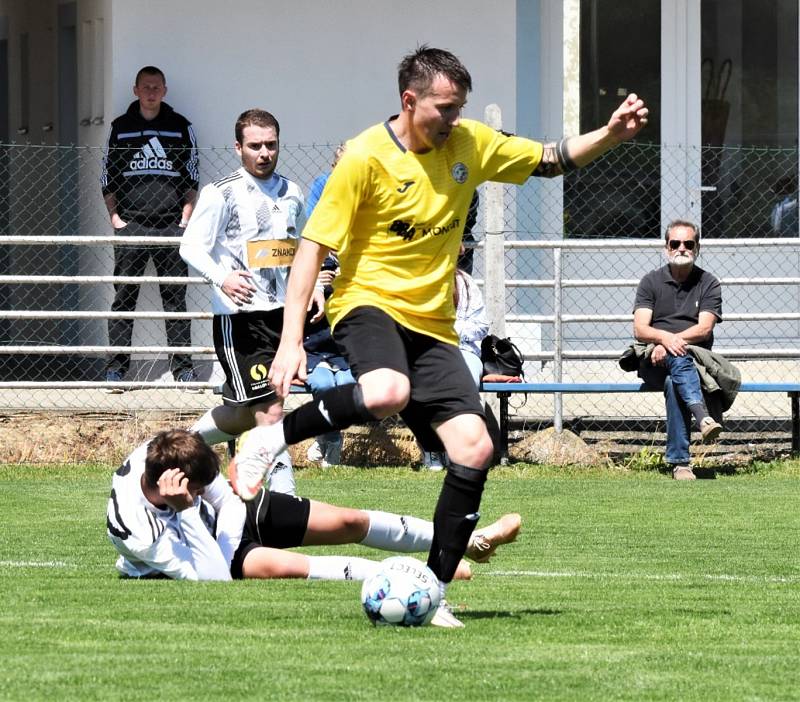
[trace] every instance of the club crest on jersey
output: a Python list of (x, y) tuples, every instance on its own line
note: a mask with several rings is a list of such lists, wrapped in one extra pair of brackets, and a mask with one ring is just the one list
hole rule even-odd
[(461, 162), (457, 162), (452, 166), (451, 170), (451, 174), (453, 178), (457, 183), (461, 184), (465, 183), (468, 177), (468, 169), (466, 165)]

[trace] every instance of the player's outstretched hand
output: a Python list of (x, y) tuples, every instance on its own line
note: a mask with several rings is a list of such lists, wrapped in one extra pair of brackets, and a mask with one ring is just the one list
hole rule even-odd
[(173, 509), (178, 512), (182, 511), (190, 507), (194, 504), (194, 499), (190, 493), (188, 487), (188, 479), (180, 468), (172, 468), (164, 471), (158, 481), (158, 487), (161, 498)]
[(306, 369), (306, 355), (301, 341), (297, 344), (291, 344), (282, 340), (279, 345), (274, 361), (271, 365), (268, 377), (277, 394), (281, 399), (285, 399), (289, 394), (292, 382), (296, 378), (305, 381), (307, 376)]
[(648, 122), (648, 109), (643, 102), (635, 93), (631, 93), (613, 113), (607, 126), (610, 131), (618, 141), (625, 141), (634, 137)]

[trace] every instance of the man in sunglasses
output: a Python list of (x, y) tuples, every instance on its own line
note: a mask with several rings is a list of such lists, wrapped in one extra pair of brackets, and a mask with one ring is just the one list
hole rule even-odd
[(634, 308), (634, 335), (637, 341), (648, 346), (639, 366), (639, 375), (647, 385), (664, 389), (667, 419), (666, 462), (672, 466), (673, 477), (678, 480), (694, 480), (696, 476), (690, 466), (690, 434), (693, 421), (705, 441), (714, 441), (723, 429), (719, 422), (710, 415), (702, 392), (700, 376), (694, 361), (696, 348), (710, 350), (713, 344), (713, 328), (722, 318), (721, 286), (717, 278), (694, 264), (699, 253), (700, 229), (691, 222), (676, 220), (667, 225), (665, 239), (665, 256), (668, 264), (643, 276), (637, 289)]

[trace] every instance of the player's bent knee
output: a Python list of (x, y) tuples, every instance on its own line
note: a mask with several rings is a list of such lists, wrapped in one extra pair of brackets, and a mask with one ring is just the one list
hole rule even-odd
[(357, 543), (363, 540), (367, 535), (369, 528), (370, 521), (369, 516), (366, 511), (355, 509), (344, 509), (342, 517), (342, 528), (346, 535), (346, 543)]
[(379, 418), (384, 418), (400, 412), (405, 408), (410, 398), (410, 393), (409, 389), (400, 387), (388, 387), (379, 392), (364, 393), (364, 403), (368, 410), (375, 416)]
[(494, 445), (483, 418), (477, 415), (460, 415), (444, 423), (437, 428), (437, 432), (442, 440), (451, 462), (473, 467), (480, 470), (486, 468), (490, 465), (494, 455)]
[(473, 459), (468, 465), (474, 466), (478, 468), (485, 468), (489, 466), (494, 455), (494, 445), (491, 438), (488, 433), (478, 439), (472, 449)]

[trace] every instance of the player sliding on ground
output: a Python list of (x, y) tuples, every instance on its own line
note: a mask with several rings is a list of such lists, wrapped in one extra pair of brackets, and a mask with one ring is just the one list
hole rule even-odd
[[(433, 524), (415, 517), (339, 507), (309, 499), (261, 490), (255, 499), (245, 504), (234, 493), (220, 473), (218, 456), (197, 433), (185, 430), (166, 430), (134, 450), (113, 477), (107, 512), (107, 535), (120, 555), (116, 565), (121, 574), (131, 577), (164, 577), (194, 580), (230, 580), (234, 578), (296, 578), (342, 580), (363, 580), (378, 570), (379, 562), (352, 556), (311, 556), (282, 549), (300, 546), (347, 544), (352, 543), (397, 552), (428, 551), (433, 537)], [(477, 562), (486, 562), (499, 545), (514, 541), (520, 529), (520, 515), (510, 513), (472, 536), (465, 555)], [(456, 572), (456, 579), (470, 579), (471, 567), (462, 560)]]

